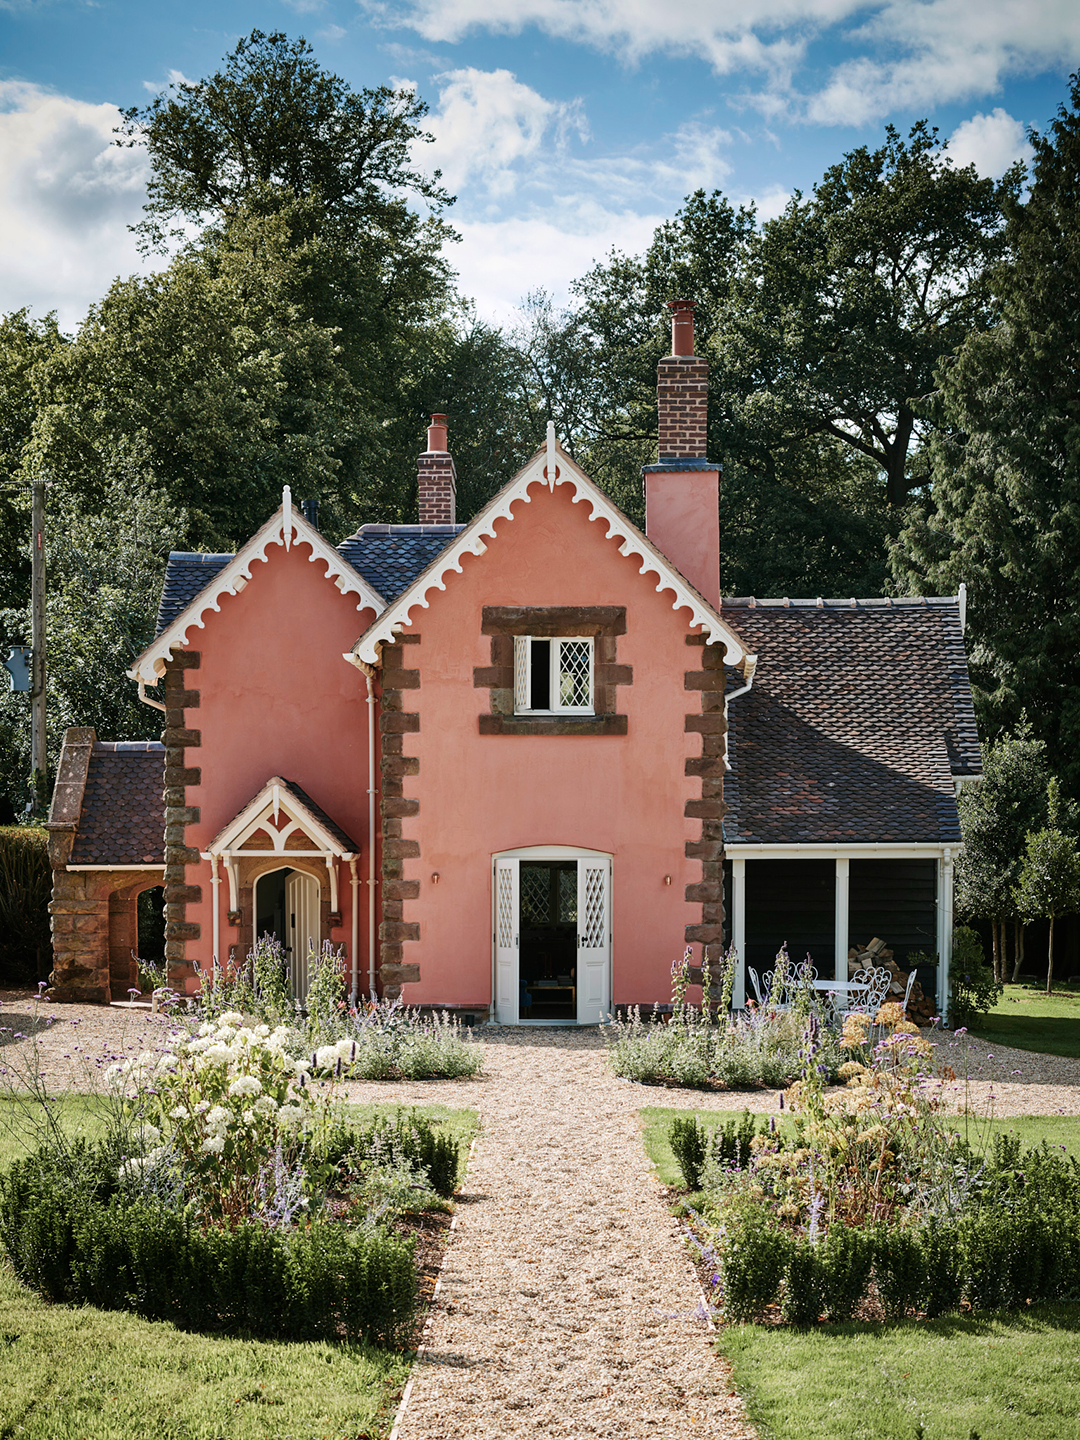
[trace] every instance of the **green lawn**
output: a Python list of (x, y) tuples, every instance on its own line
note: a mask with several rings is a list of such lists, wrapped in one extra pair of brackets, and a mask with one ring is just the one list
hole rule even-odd
[(1041, 1307), (1027, 1314), (996, 1317), (957, 1317), (922, 1323), (908, 1321), (892, 1325), (846, 1324), (803, 1331), (742, 1325), (723, 1328), (717, 1346), (733, 1365), (735, 1382), (764, 1440), (972, 1440), (1075, 1440), (1080, 1433), (1080, 1306)]
[[(152, 1435), (158, 1440), (369, 1440), (387, 1435), (412, 1358), (370, 1348), (256, 1341), (185, 1333), (168, 1324), (145, 1321), (127, 1314), (49, 1304), (17, 1283), (5, 1261), (0, 1261), (0, 1440), (122, 1440)], [(10, 1098), (0, 1096), (0, 1170), (32, 1142), (34, 1133)], [(65, 1127), (91, 1135), (100, 1133), (102, 1101), (94, 1096), (61, 1096)], [(475, 1112), (430, 1105), (413, 1108), (443, 1124), (467, 1143), (478, 1128)], [(393, 1115), (399, 1106), (342, 1106), (346, 1118), (360, 1124), (379, 1114)]]
[(1003, 997), (991, 1012), (970, 1027), (971, 1033), (985, 1040), (1025, 1050), (1071, 1057), (1080, 1056), (1080, 987), (1056, 986), (1052, 995), (1046, 996), (1043, 986), (1006, 985)]

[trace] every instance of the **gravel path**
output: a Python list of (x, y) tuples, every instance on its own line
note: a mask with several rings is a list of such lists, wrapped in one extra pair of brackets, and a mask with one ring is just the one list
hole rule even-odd
[[(393, 1099), (477, 1106), (483, 1122), (465, 1185), (426, 1344), (398, 1432), (399, 1440), (486, 1440), (490, 1437), (706, 1437), (727, 1440), (751, 1436), (725, 1364), (714, 1355), (704, 1318), (695, 1318), (702, 1298), (678, 1230), (643, 1152), (637, 1111), (644, 1098), (641, 1088), (613, 1079), (604, 1062), (596, 1033), (532, 1029), (485, 1033), (486, 1077), (477, 1083), (394, 1085)], [(349, 1085), (351, 1099), (389, 1098), (387, 1085)]]

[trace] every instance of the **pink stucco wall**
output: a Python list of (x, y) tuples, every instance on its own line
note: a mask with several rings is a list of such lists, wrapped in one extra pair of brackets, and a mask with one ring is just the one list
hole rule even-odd
[(648, 473), (645, 477), (646, 528), (649, 538), (702, 595), (718, 609), (720, 602), (719, 557), (719, 471), (710, 470)]
[[(367, 874), (367, 723), (364, 676), (341, 658), (375, 616), (371, 610), (357, 611), (357, 595), (341, 595), (307, 545), (297, 544), (287, 553), (282, 546), (269, 546), (267, 562), (254, 564), (250, 583), (237, 595), (222, 598), (220, 613), (207, 615), (204, 630), (189, 631), (189, 648), (201, 651), (201, 668), (190, 673), (190, 683), (200, 691), (200, 708), (187, 712), (187, 725), (201, 730), (201, 747), (187, 751), (187, 764), (201, 769), (201, 784), (187, 788), (187, 804), (201, 807), (200, 823), (187, 827), (186, 844), (202, 849), (277, 774), (298, 784), (364, 849), (360, 875)], [(188, 903), (187, 918), (202, 925), (201, 939), (187, 943), (188, 957), (206, 965), (213, 954), (210, 865), (188, 868), (188, 882), (202, 884), (202, 901)], [(348, 865), (338, 873), (343, 926), (329, 937), (348, 948), (351, 924)], [(221, 883), (220, 955), (238, 936), (226, 921), (229, 897), (227, 882)], [(366, 924), (362, 883), (359, 948), (364, 958)]]
[[(623, 557), (601, 521), (589, 522), (589, 506), (572, 502), (570, 487), (534, 485), (512, 521), (501, 520), (484, 556), (464, 558), (462, 573), (446, 576), (446, 592), (433, 594), (429, 609), (412, 612), (421, 643), (408, 651), (407, 663), (420, 668), (421, 687), (406, 695), (406, 708), (420, 711), (420, 732), (406, 737), (406, 753), (420, 757), (419, 775), (405, 779), (405, 795), (420, 798), (420, 814), (404, 822), (404, 835), (419, 839), (422, 858), (405, 862), (405, 878), (420, 880), (420, 897), (405, 904), (405, 920), (421, 922), (421, 940), (404, 944), (404, 960), (419, 962), (422, 980), (403, 989), (407, 1002), (487, 1006), (491, 992), (491, 859), (495, 852), (534, 845), (564, 845), (613, 854), (613, 1001), (621, 1004), (670, 999), (670, 966), (684, 951), (684, 925), (700, 923), (701, 908), (684, 901), (684, 886), (701, 880), (701, 863), (684, 858), (684, 841), (700, 837), (700, 821), (684, 819), (684, 801), (700, 796), (700, 782), (684, 776), (684, 758), (700, 752), (701, 736), (684, 734), (684, 716), (699, 708), (699, 697), (684, 690), (684, 671), (699, 668), (701, 651), (687, 646), (688, 612), (673, 610), (671, 591), (657, 595), (655, 578), (638, 574), (639, 562)], [(473, 686), (473, 667), (491, 665), (490, 638), (480, 632), (483, 605), (626, 606), (628, 632), (618, 638), (618, 663), (633, 665), (633, 685), (618, 687), (618, 711), (628, 715), (627, 736), (481, 736), (477, 716), (488, 708), (489, 693)]]

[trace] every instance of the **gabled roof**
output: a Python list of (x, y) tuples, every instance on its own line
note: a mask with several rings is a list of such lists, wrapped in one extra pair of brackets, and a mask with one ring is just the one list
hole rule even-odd
[(87, 778), (69, 864), (79, 866), (160, 866), (164, 864), (164, 746), (157, 742), (94, 742), (91, 748)]
[(395, 600), (465, 527), (461, 525), (415, 525), (363, 524), (354, 535), (337, 545), (338, 550), (379, 592), (389, 602)]
[(957, 598), (914, 599), (775, 601), (723, 600), (723, 614), (760, 657), (753, 690), (730, 706), (724, 832), (728, 844), (895, 843), (960, 843), (955, 779), (980, 775), (981, 763)]
[(276, 823), (282, 810), (294, 823), (283, 830), (271, 832), (276, 851), (286, 854), (298, 852), (284, 850), (285, 841), (292, 830), (299, 827), (314, 841), (320, 852), (327, 852), (342, 857), (358, 854), (361, 848), (301, 787), (278, 775), (270, 778), (258, 793), (218, 834), (208, 846), (208, 855), (237, 849), (272, 815)]
[[(232, 557), (225, 557), (227, 563), (217, 568), (211, 562), (223, 557), (198, 557), (211, 563), (178, 566), (177, 587), (183, 582), (193, 587), (203, 570), (213, 573), (177, 614), (173, 616), (127, 673), (131, 679), (154, 685), (163, 672), (171, 649), (186, 646), (191, 628), (204, 628), (207, 611), (219, 612), (221, 599), (227, 594), (238, 594), (251, 578), (253, 565), (258, 561), (266, 562), (270, 545), (283, 545), (288, 551), (294, 543), (309, 545), (311, 563), (320, 561), (326, 565), (326, 574), (343, 594), (353, 593), (358, 597), (357, 610), (371, 609), (377, 614), (385, 608), (385, 600), (321, 534), (293, 509), (290, 490), (284, 487), (282, 508)], [(178, 587), (176, 599), (182, 601), (185, 591)]]
[(480, 555), (487, 549), (486, 540), (495, 537), (497, 520), (515, 518), (513, 506), (530, 503), (529, 487), (541, 482), (553, 490), (558, 485), (572, 486), (574, 503), (585, 502), (590, 506), (589, 519), (607, 524), (607, 538), (617, 541), (621, 554), (639, 563), (639, 573), (657, 575), (657, 592), (673, 592), (672, 608), (690, 610), (689, 625), (703, 630), (707, 641), (725, 644), (727, 664), (745, 666), (751, 674), (753, 657), (739, 636), (674, 566), (577, 466), (555, 441), (553, 423), (548, 423), (548, 444), (455, 536), (427, 567), (372, 624), (345, 658), (362, 666), (378, 663), (379, 647), (411, 624), (412, 611), (429, 606), (428, 595), (434, 590), (445, 590), (447, 574), (462, 571), (461, 559), (467, 554)]

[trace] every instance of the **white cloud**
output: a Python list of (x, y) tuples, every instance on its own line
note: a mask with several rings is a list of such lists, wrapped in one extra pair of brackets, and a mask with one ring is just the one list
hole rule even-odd
[(121, 119), (119, 109), (109, 104), (95, 105), (54, 94), (24, 82), (0, 81), (0, 311), (29, 306), (39, 314), (56, 308), (62, 327), (73, 330), (91, 302), (101, 296), (115, 275), (143, 268), (128, 225), (140, 219), (147, 176), (146, 156), (138, 149), (114, 147), (112, 131)]
[(922, 110), (995, 92), (1007, 77), (1073, 67), (1080, 59), (1080, 7), (1072, 0), (983, 0), (976, 6), (969, 0), (934, 0), (912, 5), (909, 0), (887, 0), (848, 40), (888, 58), (862, 56), (837, 68), (823, 91), (809, 100), (808, 119), (825, 124), (861, 124), (899, 110)]
[(572, 207), (559, 200), (550, 207), (548, 216), (536, 214), (493, 221), (455, 222), (463, 241), (449, 257), (459, 272), (461, 291), (475, 300), (480, 317), (494, 324), (512, 325), (524, 295), (540, 286), (550, 292), (558, 305), (569, 297), (569, 284), (614, 248), (632, 254), (645, 250), (665, 214), (610, 213), (581, 199)]
[[(862, 125), (897, 110), (923, 110), (996, 92), (1007, 77), (1070, 68), (1080, 63), (1080, 5), (1070, 0), (872, 0), (616, 0), (360, 0), (376, 22), (410, 27), (429, 41), (457, 42), (473, 31), (518, 33), (531, 25), (556, 38), (590, 46), (635, 64), (649, 54), (695, 55), (708, 61), (719, 75), (747, 72), (765, 75), (764, 89), (742, 98), (769, 118), (800, 115), (818, 124)], [(819, 91), (798, 95), (794, 81), (812, 42), (837, 38), (858, 53), (832, 71)]]
[(348, 33), (346, 29), (335, 24), (331, 24), (316, 32), (316, 38), (327, 42), (333, 44), (338, 42), (345, 37)]
[(572, 131), (583, 140), (589, 134), (580, 103), (549, 101), (506, 70), (484, 71), (469, 67), (435, 77), (441, 91), (437, 109), (427, 124), (436, 141), (424, 152), (428, 162), (442, 169), (445, 184), (453, 191), (470, 181), (481, 183), (493, 196), (510, 194), (520, 182), (522, 163), (536, 158), (550, 134), (557, 148), (563, 146)]
[(990, 115), (979, 113), (961, 123), (950, 138), (948, 152), (956, 165), (962, 167), (973, 164), (981, 175), (998, 178), (1017, 160), (1029, 161), (1032, 153), (1023, 125), (1011, 116), (1001, 107), (996, 107)]
[(189, 85), (195, 83), (189, 80), (182, 71), (170, 68), (167, 72), (167, 79), (163, 82), (142, 81), (143, 87), (148, 93), (157, 95), (172, 85), (184, 84)]

